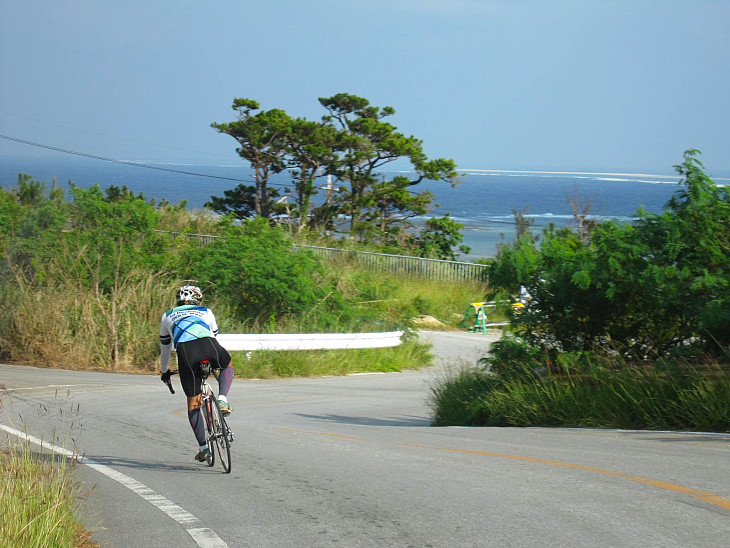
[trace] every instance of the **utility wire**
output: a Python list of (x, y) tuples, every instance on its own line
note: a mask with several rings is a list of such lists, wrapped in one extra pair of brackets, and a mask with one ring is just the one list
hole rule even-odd
[(94, 131), (91, 131), (75, 127), (50, 122), (36, 118), (10, 112), (0, 109), (0, 113), (25, 119), (51, 126), (58, 127), (75, 131), (103, 137), (111, 139), (118, 140), (160, 148), (162, 148), (190, 153), (201, 154), (212, 154), (220, 156), (224, 156), (221, 154), (207, 152), (203, 153), (199, 151), (191, 150), (148, 142), (116, 136), (106, 134)]
[[(178, 170), (123, 160), (119, 160), (61, 148), (25, 140), (0, 134), (0, 138), (19, 143), (73, 155), (120, 164), (143, 168), (207, 178), (211, 178), (239, 182), (255, 182), (250, 179), (239, 179), (221, 176), (204, 174), (193, 172)], [(486, 223), (498, 224), (513, 225), (515, 221), (505, 220), (486, 219)], [(270, 182), (269, 186), (287, 187), (290, 185)], [(550, 226), (539, 223), (534, 223), (530, 226), (539, 227), (545, 227)], [(288, 194), (281, 199), (289, 198)]]
[[(0, 138), (19, 143), (73, 155), (115, 163), (137, 167), (200, 177), (234, 181), (237, 182), (255, 182), (250, 179), (239, 179), (221, 176), (204, 174), (193, 172), (178, 170), (123, 160), (119, 160), (61, 148), (25, 140), (0, 134)], [(514, 220), (506, 220), (486, 219), (487, 223), (497, 224), (514, 225)], [(269, 182), (269, 186), (289, 187), (285, 184)], [(546, 227), (550, 224), (534, 223), (530, 226), (539, 227)], [(290, 196), (285, 195), (282, 200)]]
[(109, 158), (60, 148), (4, 135), (0, 135), (0, 138), (28, 145), (55, 151), (104, 161), (137, 167), (201, 177), (219, 179), (240, 182), (254, 182), (250, 179), (240, 179), (199, 173), (172, 169), (140, 163)]

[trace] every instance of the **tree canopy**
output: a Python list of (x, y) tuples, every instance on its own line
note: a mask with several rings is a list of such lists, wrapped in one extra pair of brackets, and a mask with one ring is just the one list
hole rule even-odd
[[(425, 180), (441, 181), (452, 186), (459, 182), (455, 161), (446, 159), (429, 160), (423, 151), (423, 141), (402, 133), (386, 119), (396, 113), (392, 107), (371, 106), (367, 99), (346, 93), (318, 99), (327, 112), (318, 122), (291, 117), (279, 108), (261, 112), (259, 103), (251, 99), (235, 98), (232, 107), (238, 119), (229, 123), (212, 123), (213, 128), (234, 138), (238, 144), (237, 152), (253, 168), (254, 186), (241, 185), (224, 193), (224, 198), (214, 197), (205, 205), (220, 213), (233, 213), (241, 219), (257, 216), (286, 223), (293, 231), (300, 232), (306, 229), (318, 234), (343, 233), (358, 241), (383, 245), (399, 244), (437, 254), (439, 258), (454, 257), (453, 249), (422, 242), (413, 243), (423, 234), (429, 241), (443, 228), (442, 242), (459, 242), (454, 236), (463, 227), (447, 217), (420, 232), (414, 230), (413, 218), (428, 213), (433, 201), (433, 193), (417, 190), (417, 185)], [(283, 172), (290, 174), (283, 198), (272, 182), (272, 177)], [(385, 171), (395, 161), (410, 164), (410, 170), (396, 174)]]

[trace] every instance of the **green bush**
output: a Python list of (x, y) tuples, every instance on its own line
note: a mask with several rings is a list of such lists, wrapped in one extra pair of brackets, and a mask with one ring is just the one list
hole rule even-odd
[(483, 370), (467, 368), (454, 373), (449, 373), (431, 388), (431, 393), (428, 403), (432, 413), (432, 425), (437, 426), (465, 426), (490, 425), (489, 421), (482, 418), (479, 403), (480, 397), (493, 391), (498, 381), (494, 376)]
[[(155, 229), (158, 216), (153, 206), (130, 194), (118, 195), (111, 201), (104, 197), (98, 185), (86, 190), (73, 186), (71, 203), (65, 202), (52, 190), (48, 200), (34, 192), (21, 192), (18, 188), (0, 192), (1, 202), (14, 205), (21, 213), (0, 222), (1, 233), (10, 235), (0, 268), (3, 274), (0, 284), (1, 339), (4, 356), (36, 363), (74, 368), (133, 369), (149, 367), (157, 345), (154, 340), (139, 334), (155, 333), (161, 312), (160, 288), (165, 269), (170, 267), (172, 257), (165, 239)], [(20, 196), (32, 196), (32, 203), (25, 203)], [(21, 181), (21, 189), (30, 184), (28, 178)]]
[(533, 426), (689, 430), (730, 432), (730, 371), (717, 365), (707, 366), (702, 371), (686, 364), (662, 362), (661, 366), (617, 367), (600, 356), (578, 353), (563, 355), (555, 366), (550, 367), (518, 342), (512, 341), (492, 349), (496, 355), (486, 359), (487, 368), (465, 369), (447, 378), (432, 388), (431, 403), (434, 425), (507, 426)]
[(261, 217), (244, 223), (239, 228), (227, 219), (224, 234), (204, 247), (188, 246), (185, 256), (185, 266), (182, 270), (183, 277), (196, 281), (218, 301), (224, 300), (229, 303), (237, 317), (251, 319), (255, 325), (266, 325), (284, 317), (315, 314), (323, 324), (335, 323), (339, 315), (347, 313), (346, 306), (331, 284), (325, 283), (324, 270), (320, 261), (307, 251), (295, 250), (281, 229), (272, 226)]
[(633, 224), (610, 222), (594, 225), (588, 237), (581, 237), (570, 229), (546, 228), (539, 245), (527, 235), (511, 245), (503, 246), (501, 254), (489, 263), (489, 280), (494, 291), (502, 295), (516, 294), (522, 284), (532, 296), (523, 313), (513, 320), (513, 328), (534, 345), (559, 351), (592, 350), (599, 344), (622, 345), (629, 358), (653, 359), (687, 353), (689, 347), (721, 357), (730, 345), (730, 218), (730, 193), (727, 188), (718, 186), (703, 172), (701, 163), (695, 158), (697, 151), (686, 151), (683, 164), (676, 167), (683, 183), (660, 215), (639, 211)]

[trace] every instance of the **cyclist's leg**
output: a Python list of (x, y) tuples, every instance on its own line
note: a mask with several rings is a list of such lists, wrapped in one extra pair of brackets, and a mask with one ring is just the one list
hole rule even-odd
[(218, 375), (218, 383), (219, 387), (218, 404), (222, 414), (226, 417), (232, 413), (233, 409), (227, 398), (229, 390), (233, 380), (234, 373), (232, 365), (229, 364), (228, 366), (220, 371)]
[(210, 351), (214, 354), (211, 358), (214, 364), (220, 371), (217, 376), (218, 380), (218, 398), (221, 410), (225, 416), (232, 412), (232, 408), (228, 402), (228, 394), (232, 384), (234, 376), (231, 357), (227, 350), (221, 346), (216, 338), (207, 339), (210, 343)]
[(208, 447), (206, 439), (203, 416), (201, 411), (202, 399), (200, 395), (192, 397), (188, 397), (188, 418), (201, 451)]
[(229, 391), (233, 380), (234, 374), (233, 368), (230, 363), (221, 370), (218, 378), (219, 390), (219, 397), (223, 396), (227, 397)]
[(201, 392), (201, 378), (199, 372), (199, 362), (195, 346), (195, 341), (180, 344), (177, 349), (180, 380), (184, 391), (187, 397), (188, 418), (200, 449), (198, 456), (208, 449), (203, 418), (201, 410), (202, 401)]

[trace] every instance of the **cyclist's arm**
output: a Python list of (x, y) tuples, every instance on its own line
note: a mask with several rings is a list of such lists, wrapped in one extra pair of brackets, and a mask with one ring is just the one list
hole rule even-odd
[(172, 337), (166, 321), (166, 316), (163, 315), (160, 328), (160, 361), (161, 359), (160, 368), (162, 374), (168, 371), (172, 348)]
[(216, 319), (214, 314), (212, 310), (208, 309), (208, 316), (206, 320), (211, 331), (213, 336), (217, 338), (218, 334), (218, 328)]
[(165, 344), (161, 343), (160, 348), (160, 359), (161, 357), (160, 369), (161, 373), (165, 373), (169, 368), (169, 363), (171, 355), (172, 345), (171, 343)]

